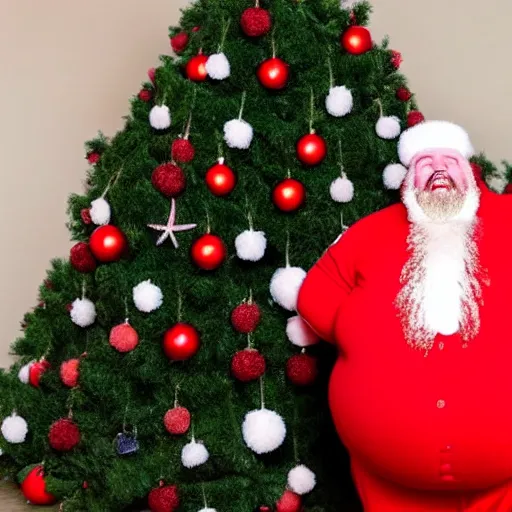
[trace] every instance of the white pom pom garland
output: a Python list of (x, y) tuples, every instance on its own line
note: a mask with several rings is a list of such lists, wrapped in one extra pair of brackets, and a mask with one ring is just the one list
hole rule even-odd
[(96, 311), (95, 306), (93, 302), (86, 298), (78, 299), (78, 298), (72, 303), (72, 307), (70, 313), (71, 320), (77, 325), (81, 327), (87, 327), (91, 325), (95, 322), (96, 316)]
[(253, 138), (253, 129), (251, 125), (245, 121), (240, 119), (234, 119), (224, 124), (224, 138), (227, 144), (230, 148), (241, 149), (247, 149), (249, 148)]
[(21, 382), (28, 385), (29, 381), (30, 367), (35, 362), (34, 360), (21, 367), (18, 373), (18, 377)]
[(26, 438), (28, 431), (28, 426), (26, 420), (14, 412), (13, 411), (12, 415), (4, 419), (1, 426), (1, 430), (2, 434), (6, 441), (12, 444), (19, 444), (24, 442)]
[(133, 288), (133, 301), (138, 310), (147, 313), (151, 312), (159, 308), (163, 302), (163, 294), (160, 288), (152, 283), (151, 280), (147, 280), (140, 283)]
[(316, 484), (316, 477), (314, 473), (308, 468), (304, 465), (299, 465), (294, 468), (288, 473), (288, 487), (294, 492), (299, 495), (303, 495), (308, 493), (312, 491)]
[(106, 225), (110, 222), (111, 214), (111, 209), (109, 203), (103, 198), (101, 197), (92, 201), (91, 204), (90, 210), (89, 210), (92, 222), (97, 225)]
[(387, 189), (396, 190), (400, 188), (407, 173), (407, 169), (403, 165), (398, 163), (388, 164), (385, 168), (383, 172), (383, 181), (384, 185)]
[(238, 235), (235, 240), (235, 244), (237, 255), (242, 260), (255, 262), (261, 260), (265, 253), (267, 242), (264, 231), (254, 231), (253, 229), (249, 229)]
[(335, 117), (342, 117), (350, 113), (353, 107), (353, 97), (351, 92), (346, 86), (337, 86), (331, 88), (327, 97), (326, 98), (326, 108), (329, 114)]
[(306, 276), (306, 272), (302, 268), (289, 266), (277, 269), (272, 278), (270, 284), (270, 292), (273, 300), (286, 310), (293, 311), (296, 309), (298, 296), (300, 288)]
[(151, 126), (155, 129), (160, 130), (164, 130), (170, 127), (171, 123), (171, 116), (169, 108), (165, 105), (155, 105), (151, 110), (149, 116), (149, 121)]
[(182, 450), (181, 457), (182, 463), (185, 467), (190, 468), (196, 467), (203, 464), (207, 461), (209, 457), (209, 453), (204, 444), (196, 442), (194, 439), (192, 441), (184, 446)]
[(210, 55), (206, 63), (205, 67), (208, 74), (212, 79), (217, 80), (224, 80), (230, 76), (230, 64), (224, 52)]
[(251, 450), (258, 454), (262, 454), (271, 452), (278, 448), (283, 443), (286, 436), (286, 427), (283, 418), (275, 412), (264, 408), (248, 412), (245, 418), (242, 427), (244, 441)]
[(354, 196), (354, 187), (353, 183), (349, 180), (345, 174), (342, 177), (338, 178), (331, 183), (330, 190), (330, 194), (332, 199), (337, 202), (344, 203), (350, 202)]
[(401, 131), (400, 121), (398, 117), (394, 116), (381, 116), (376, 124), (376, 131), (378, 136), (384, 139), (392, 140), (400, 135)]
[(320, 342), (320, 338), (307, 324), (300, 316), (292, 316), (287, 321), (286, 333), (288, 338), (293, 345), (303, 348), (317, 344)]

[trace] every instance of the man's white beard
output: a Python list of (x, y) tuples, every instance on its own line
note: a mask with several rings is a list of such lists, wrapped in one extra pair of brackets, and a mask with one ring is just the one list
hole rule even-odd
[(402, 288), (396, 299), (406, 340), (413, 347), (427, 350), (431, 349), (437, 334), (449, 335), (459, 332), (465, 342), (477, 335), (480, 324), (479, 308), (481, 296), (480, 268), (475, 233), (480, 192), (474, 183), (463, 196), (455, 192), (416, 193), (411, 177), (405, 188), (403, 198), (411, 224), (408, 241), (411, 256), (404, 266), (401, 277)]

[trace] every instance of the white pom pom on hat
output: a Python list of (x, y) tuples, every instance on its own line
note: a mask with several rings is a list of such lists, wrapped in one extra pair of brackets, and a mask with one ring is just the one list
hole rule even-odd
[(230, 64), (225, 54), (223, 53), (218, 53), (209, 56), (205, 66), (207, 72), (210, 77), (215, 80), (224, 80), (230, 76)]
[(400, 161), (405, 167), (409, 167), (412, 160), (417, 153), (424, 151), (436, 149), (451, 149), (459, 152), (464, 158), (468, 159), (475, 155), (475, 151), (468, 133), (460, 126), (448, 121), (431, 120), (420, 123), (404, 131), (401, 136), (398, 143), (398, 150)]

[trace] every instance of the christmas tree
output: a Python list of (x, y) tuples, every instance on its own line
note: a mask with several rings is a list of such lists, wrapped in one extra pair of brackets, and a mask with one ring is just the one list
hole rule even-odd
[(297, 293), (305, 273), (350, 223), (400, 198), (397, 191), (406, 172), (397, 158), (397, 138), (404, 128), (424, 120), (399, 69), (401, 54), (373, 41), (367, 27), (371, 6), (361, 2), (351, 10), (340, 8), (339, 0), (306, 1), (292, 0), (200, 0), (184, 11), (179, 27), (170, 28), (173, 56), (166, 56), (134, 99), (124, 129), (110, 139), (101, 135), (87, 144), (88, 174), (86, 193), (69, 198), (70, 231), (75, 242), (68, 259), (54, 261), (40, 290), (41, 304), (25, 317), (22, 336), (12, 346), (18, 362), (0, 374), (2, 473), (17, 478), (27, 499), (38, 505), (62, 501), (63, 511), (117, 511), (148, 507), (154, 511), (225, 511), (276, 510), (280, 512), (357, 510), (344, 452), (332, 428), (327, 403), (327, 382), (335, 354), (308, 329), (295, 312)]

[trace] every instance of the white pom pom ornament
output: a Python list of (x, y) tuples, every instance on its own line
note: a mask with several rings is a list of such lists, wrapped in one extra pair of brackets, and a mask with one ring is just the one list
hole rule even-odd
[(270, 292), (275, 302), (285, 309), (293, 312), (296, 309), (298, 296), (300, 288), (306, 276), (306, 272), (301, 268), (288, 266), (286, 267), (277, 269), (272, 278), (270, 284)]
[(182, 450), (181, 457), (182, 463), (185, 467), (190, 468), (196, 467), (203, 464), (208, 461), (209, 455), (208, 451), (202, 443), (198, 443), (193, 438), (192, 441), (184, 446)]
[(155, 105), (151, 110), (149, 116), (150, 125), (155, 129), (159, 130), (163, 130), (169, 128), (171, 124), (171, 116), (169, 108), (165, 105)]
[(97, 225), (106, 225), (110, 222), (111, 214), (111, 209), (109, 203), (102, 197), (92, 201), (89, 211), (92, 222)]
[(343, 117), (352, 111), (353, 105), (353, 97), (351, 92), (346, 86), (337, 86), (331, 88), (327, 97), (326, 98), (326, 108), (329, 114), (335, 117)]
[(216, 509), (210, 508), (204, 508), (199, 511), (200, 512), (217, 512)]
[(33, 360), (27, 364), (22, 367), (21, 368), (18, 373), (18, 377), (21, 382), (25, 384), (29, 384), (29, 377), (30, 369), (31, 365), (36, 361)]
[(248, 412), (245, 418), (242, 427), (244, 441), (251, 450), (258, 454), (262, 454), (271, 452), (278, 448), (283, 443), (286, 436), (286, 427), (283, 418), (275, 412), (264, 408)]
[(12, 415), (4, 419), (1, 426), (1, 430), (2, 434), (6, 441), (12, 444), (19, 444), (24, 442), (26, 438), (28, 431), (28, 426), (26, 420), (14, 412), (13, 411)]
[(319, 343), (320, 339), (318, 336), (307, 324), (300, 316), (292, 316), (287, 321), (286, 334), (291, 343), (302, 348), (314, 345)]
[(147, 313), (151, 312), (159, 308), (163, 302), (163, 294), (160, 288), (152, 283), (149, 279), (140, 283), (133, 288), (133, 300), (138, 310)]
[(316, 484), (316, 477), (314, 473), (308, 468), (304, 465), (299, 465), (294, 468), (288, 473), (288, 487), (295, 493), (299, 495), (303, 495), (308, 493), (312, 491)]
[(354, 196), (354, 186), (353, 184), (344, 173), (340, 178), (338, 178), (331, 183), (330, 190), (330, 194), (332, 199), (337, 202), (344, 203), (350, 202)]
[(400, 135), (401, 131), (400, 121), (398, 117), (394, 116), (381, 116), (376, 124), (376, 132), (379, 137), (390, 140), (395, 138)]
[(224, 124), (224, 138), (227, 144), (230, 148), (241, 149), (249, 149), (253, 136), (253, 129), (251, 125), (242, 119), (234, 119)]
[(87, 327), (91, 325), (95, 322), (96, 316), (96, 311), (95, 306), (93, 302), (86, 298), (77, 299), (72, 303), (72, 307), (70, 313), (71, 320), (77, 325), (81, 327)]
[(205, 67), (208, 74), (212, 79), (217, 80), (224, 80), (230, 76), (230, 64), (224, 52), (210, 55), (206, 63)]
[(396, 190), (400, 188), (407, 173), (407, 169), (401, 164), (396, 163), (392, 164), (388, 164), (385, 168), (383, 172), (383, 181), (384, 185), (387, 189)]
[(235, 240), (235, 244), (237, 255), (241, 260), (257, 262), (263, 258), (266, 248), (267, 242), (264, 231), (254, 231), (253, 229), (249, 229), (238, 235)]

